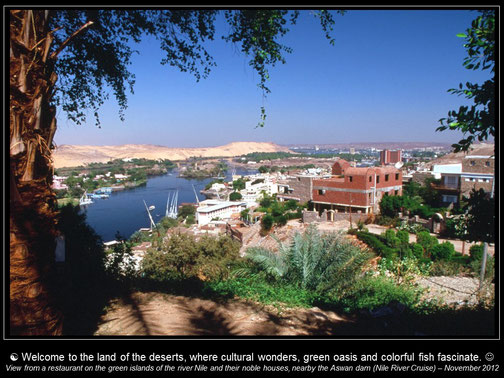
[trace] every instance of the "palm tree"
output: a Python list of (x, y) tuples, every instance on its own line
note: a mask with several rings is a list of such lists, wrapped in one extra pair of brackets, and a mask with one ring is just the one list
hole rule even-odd
[(52, 270), (57, 233), (56, 226), (55, 196), (50, 187), (52, 176), (51, 151), (52, 140), (56, 129), (55, 106), (50, 104), (53, 86), (56, 80), (49, 55), (52, 38), (47, 26), (48, 12), (41, 10), (10, 10), (10, 201), (10, 334), (45, 335), (59, 334), (62, 328), (61, 317), (51, 304), (54, 300), (50, 293)]
[(290, 244), (284, 244), (277, 240), (279, 244), (278, 252), (273, 252), (261, 247), (250, 248), (245, 255), (267, 274), (278, 281), (283, 281), (298, 285), (300, 288), (339, 295), (347, 288), (352, 286), (362, 273), (362, 267), (371, 256), (370, 252), (352, 244), (342, 233), (329, 233), (321, 234), (315, 226), (311, 226), (303, 233), (297, 233)]

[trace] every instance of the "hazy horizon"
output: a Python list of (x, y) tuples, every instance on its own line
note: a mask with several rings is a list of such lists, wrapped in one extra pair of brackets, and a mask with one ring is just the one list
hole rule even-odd
[[(270, 141), (239, 140), (238, 140), (220, 144), (196, 145), (187, 147), (169, 146), (157, 143), (132, 143), (110, 144), (86, 144), (84, 143), (60, 144), (56, 147), (60, 147), (65, 145), (76, 146), (95, 146), (99, 147), (112, 146), (137, 145), (150, 145), (159, 147), (174, 148), (205, 148), (220, 147), (236, 143), (269, 143), (284, 147), (293, 146), (319, 146), (342, 145), (379, 145), (388, 144), (392, 145), (407, 144), (428, 145), (433, 146), (438, 145), (449, 146), (452, 144), (447, 142), (425, 141), (393, 141), (379, 142), (367, 141), (345, 142), (330, 142), (308, 143), (278, 143)], [(484, 143), (494, 144), (489, 141)]]

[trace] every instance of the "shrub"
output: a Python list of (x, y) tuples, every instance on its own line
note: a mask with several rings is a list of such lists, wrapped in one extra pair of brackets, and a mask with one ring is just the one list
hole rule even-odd
[(273, 201), (271, 197), (265, 195), (264, 197), (259, 203), (261, 207), (266, 208), (270, 207)]
[(403, 203), (403, 198), (400, 196), (391, 196), (385, 195), (381, 200), (379, 204), (380, 210), (380, 214), (386, 217), (395, 218), (401, 210)]
[(452, 243), (445, 241), (445, 242), (433, 246), (431, 252), (431, 256), (433, 260), (450, 260), (453, 256), (455, 253), (455, 249)]
[(290, 199), (284, 205), (286, 210), (296, 210), (298, 208), (298, 204), (297, 201)]
[(263, 216), (261, 220), (261, 228), (263, 231), (267, 231), (271, 230), (272, 227), (274, 222), (274, 217), (269, 214), (267, 214)]
[(229, 196), (229, 200), (232, 201), (238, 201), (242, 199), (242, 195), (238, 192), (232, 192)]
[(431, 236), (429, 232), (427, 231), (422, 231), (417, 233), (417, 243), (421, 245), (424, 249), (425, 253), (427, 253), (429, 256), (431, 252), (433, 247), (438, 244), (438, 240), (435, 236)]
[(396, 237), (399, 239), (400, 245), (408, 245), (409, 243), (409, 234), (407, 231), (403, 230), (398, 230), (396, 234)]
[(421, 292), (410, 285), (399, 285), (389, 278), (381, 276), (374, 277), (368, 276), (357, 283), (352, 294), (342, 299), (341, 302), (345, 307), (347, 311), (352, 311), (361, 309), (372, 310), (389, 304), (392, 302), (398, 302), (403, 304), (409, 308), (414, 308), (419, 302)]
[(197, 241), (194, 236), (185, 234), (174, 234), (163, 244), (159, 250), (156, 249), (148, 250), (143, 260), (141, 267), (144, 277), (153, 279), (158, 281), (175, 280), (183, 280), (192, 278), (209, 279), (222, 279), (228, 276), (232, 265), (239, 258), (239, 244), (233, 241), (229, 237), (225, 236), (218, 238), (205, 236)]
[(464, 264), (459, 261), (453, 260), (438, 260), (433, 262), (431, 267), (430, 274), (432, 276), (454, 276), (462, 274), (467, 272), (467, 269)]
[(383, 257), (390, 258), (397, 257), (398, 251), (389, 247), (376, 235), (366, 232), (356, 232), (357, 237), (366, 244), (378, 254)]
[(386, 226), (398, 227), (399, 226), (401, 222), (400, 218), (393, 218), (388, 216), (382, 215), (375, 217), (376, 224)]
[(178, 216), (184, 218), (185, 218), (190, 215), (195, 215), (196, 211), (196, 208), (192, 205), (183, 205), (180, 209), (178, 213)]
[[(492, 256), (488, 256), (487, 259), (485, 273), (485, 279), (490, 281), (494, 279), (495, 275), (495, 260)], [(469, 266), (475, 276), (479, 277), (481, 271), (482, 259), (478, 260), (473, 260), (469, 262)]]
[(413, 243), (412, 246), (411, 245), (413, 255), (418, 259), (420, 259), (424, 257), (424, 249), (421, 245), (417, 243)]
[(394, 230), (392, 229), (387, 229), (382, 236), (384, 236), (387, 246), (394, 248), (398, 247), (399, 245), (400, 240), (396, 237), (396, 234)]
[(279, 225), (280, 226), (286, 225), (288, 219), (286, 215), (280, 215), (274, 218), (275, 223)]
[(484, 249), (483, 244), (475, 244), (470, 247), (469, 252), (471, 261), (481, 261), (483, 256)]

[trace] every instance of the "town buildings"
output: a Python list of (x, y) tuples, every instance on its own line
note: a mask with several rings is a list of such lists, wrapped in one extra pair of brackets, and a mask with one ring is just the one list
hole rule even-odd
[(238, 214), (242, 211), (247, 208), (247, 204), (244, 202), (222, 201), (218, 200), (206, 200), (200, 202), (198, 207), (196, 210), (196, 219), (199, 226), (203, 226), (208, 224), (212, 221), (217, 220), (222, 220), (231, 219), (234, 215)]
[(245, 188), (239, 191), (242, 196), (242, 201), (247, 203), (248, 207), (252, 206), (261, 200), (265, 195), (272, 196), (278, 193), (278, 188), (277, 184), (276, 177), (269, 175), (260, 175), (247, 176), (248, 180), (245, 183)]
[(284, 201), (293, 200), (302, 204), (311, 201), (312, 197), (312, 183), (315, 176), (311, 175), (300, 175), (295, 177), (291, 177), (278, 181), (278, 190), (277, 199), (282, 202)]
[(68, 177), (54, 175), (53, 178), (52, 189), (57, 190), (66, 190), (68, 189), (68, 185), (65, 184), (65, 181)]
[(377, 213), (379, 210), (378, 205), (384, 195), (402, 195), (402, 172), (393, 166), (371, 167), (367, 167), (361, 168), (351, 167), (347, 161), (341, 159), (334, 164), (332, 170), (332, 176), (328, 178), (313, 179), (312, 186), (312, 201), (314, 210), (321, 212), (324, 210), (328, 210), (348, 212)]
[(394, 164), (398, 163), (402, 161), (402, 151), (400, 150), (395, 150), (393, 151), (385, 149), (385, 150), (380, 151), (380, 164), (383, 165)]
[(489, 195), (493, 194), (494, 188), (494, 179), (495, 161), (494, 156), (478, 155), (467, 155), (462, 159), (461, 163), (456, 164), (436, 165), (432, 166), (432, 173), (434, 177), (440, 179), (441, 182), (432, 186), (441, 193), (443, 205), (448, 205), (452, 203), (456, 204), (464, 197), (469, 197), (471, 191), (483, 189)]

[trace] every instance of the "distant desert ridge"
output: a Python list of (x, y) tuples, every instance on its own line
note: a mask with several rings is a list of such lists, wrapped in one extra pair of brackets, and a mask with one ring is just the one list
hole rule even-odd
[(112, 146), (68, 145), (62, 145), (57, 147), (53, 153), (54, 168), (70, 167), (74, 167), (96, 162), (104, 163), (114, 159), (137, 158), (143, 158), (152, 160), (161, 159), (166, 159), (174, 161), (187, 159), (191, 157), (231, 157), (238, 156), (254, 152), (289, 152), (289, 148), (268, 142), (233, 142), (222, 146), (199, 148), (173, 148), (155, 145), (137, 144), (131, 144)]

